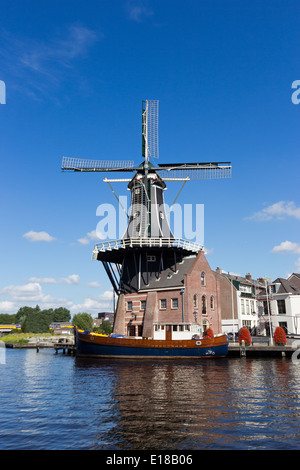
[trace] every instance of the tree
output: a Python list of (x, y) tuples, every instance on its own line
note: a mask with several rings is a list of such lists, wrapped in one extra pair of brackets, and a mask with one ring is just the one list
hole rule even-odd
[(70, 312), (68, 309), (61, 307), (54, 309), (50, 308), (50, 309), (41, 310), (37, 304), (35, 308), (26, 306), (20, 308), (15, 316), (15, 322), (21, 324), (22, 332), (38, 333), (42, 333), (49, 332), (49, 327), (52, 322), (65, 322), (70, 321), (71, 317)]
[(60, 308), (56, 308), (53, 312), (53, 316), (52, 321), (55, 322), (68, 322), (71, 320), (71, 316), (70, 312), (67, 308), (59, 307)]
[(49, 320), (49, 316), (43, 311), (40, 312), (35, 309), (32, 309), (32, 311), (26, 315), (26, 317), (23, 322), (22, 325), (22, 331), (26, 333), (44, 333), (49, 332), (49, 327), (50, 323)]
[(16, 315), (14, 314), (0, 314), (0, 324), (6, 324), (4, 325), (11, 324), (15, 324), (16, 322)]
[(79, 313), (74, 315), (71, 323), (79, 329), (86, 330), (92, 330), (93, 326), (93, 319), (91, 315), (85, 312), (81, 312)]

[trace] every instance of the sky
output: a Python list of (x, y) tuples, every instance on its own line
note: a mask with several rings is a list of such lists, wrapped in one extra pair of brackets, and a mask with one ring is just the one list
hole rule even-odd
[[(24, 305), (46, 308), (67, 307), (73, 314), (84, 311), (96, 316), (98, 312), (113, 310), (112, 289), (102, 264), (92, 259), (98, 223), (102, 220), (97, 209), (104, 204), (113, 205), (117, 215), (122, 209), (100, 173), (61, 172), (62, 156), (101, 160), (131, 160), (141, 164), (141, 102), (147, 99), (159, 100), (159, 163), (180, 162), (232, 162), (231, 179), (187, 182), (177, 200), (178, 204), (204, 205), (204, 242), (210, 267), (243, 275), (250, 272), (252, 277), (285, 278), (293, 272), (300, 272), (300, 204), (299, 181), (300, 87), (300, 3), (291, 0), (116, 0), (1, 0), (0, 24), (0, 313), (15, 313)], [(182, 185), (171, 181), (165, 193), (165, 202), (171, 205)], [(128, 197), (126, 183), (116, 183), (113, 188), (118, 196)]]

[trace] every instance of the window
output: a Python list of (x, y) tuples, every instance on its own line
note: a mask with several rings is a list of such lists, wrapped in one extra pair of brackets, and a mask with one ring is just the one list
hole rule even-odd
[(210, 307), (213, 311), (215, 307), (214, 306), (214, 298), (212, 295), (210, 298)]
[(127, 304), (127, 309), (128, 311), (132, 311), (132, 301), (128, 301)]
[(161, 299), (160, 302), (160, 309), (166, 309), (167, 307), (167, 300), (165, 299)]
[(201, 285), (204, 286), (205, 286), (205, 274), (203, 271), (201, 274)]
[(251, 295), (252, 290), (251, 286), (245, 285), (240, 284), (239, 288), (240, 292), (246, 293), (250, 293)]
[(246, 302), (246, 314), (249, 315), (250, 314), (250, 310), (249, 299), (247, 299)]
[(279, 322), (279, 326), (281, 326), (284, 330), (286, 334), (288, 333), (287, 326), (287, 322)]
[(271, 310), (270, 301), (268, 301), (268, 302), (264, 300), (263, 303), (264, 315), (268, 315), (270, 313), (271, 315)]
[(145, 310), (146, 308), (146, 300), (142, 300), (144, 301), (141, 301), (141, 310)]
[(241, 313), (244, 314), (245, 314), (245, 308), (244, 299), (241, 299)]
[(278, 313), (281, 314), (286, 314), (286, 308), (285, 301), (284, 299), (282, 300), (277, 300)]
[(143, 326), (142, 325), (138, 325), (138, 336), (141, 337), (142, 335), (143, 330)]
[(147, 261), (150, 262), (155, 262), (156, 260), (156, 256), (152, 255), (148, 255), (147, 257)]
[(202, 296), (202, 301), (201, 299), (202, 305), (202, 313), (204, 314), (208, 313), (205, 311), (207, 310), (206, 307), (206, 296)]
[(193, 304), (194, 308), (198, 308), (198, 295), (196, 294), (194, 294), (193, 299)]
[(172, 298), (171, 301), (171, 308), (176, 309), (178, 309), (178, 298)]

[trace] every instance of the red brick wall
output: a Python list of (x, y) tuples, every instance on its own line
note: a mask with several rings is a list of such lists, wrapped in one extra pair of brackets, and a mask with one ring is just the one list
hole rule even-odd
[[(220, 289), (219, 282), (215, 273), (211, 269), (207, 261), (203, 252), (199, 252), (188, 274), (184, 276), (184, 284), (185, 288), (183, 297), (180, 289), (156, 291), (156, 297), (152, 291), (147, 302), (147, 308), (151, 309), (151, 312), (146, 312), (144, 335), (151, 336), (150, 331), (149, 321), (167, 323), (182, 323), (182, 301), (184, 301), (184, 321), (194, 323), (195, 319), (194, 312), (197, 312), (197, 323), (201, 325), (203, 320), (207, 320), (209, 325), (215, 334), (221, 333), (221, 320)], [(137, 325), (143, 325), (145, 312), (141, 310), (140, 303), (143, 300), (147, 300), (148, 293), (120, 295), (118, 303), (114, 328), (114, 333), (127, 334), (127, 325), (136, 326), (136, 335), (138, 332)], [(201, 299), (203, 295), (206, 299), (206, 314), (202, 314), (202, 306)], [(195, 293), (198, 297), (198, 307), (194, 307), (194, 297)], [(172, 307), (172, 299), (178, 299), (178, 307)], [(205, 281), (203, 286), (201, 283), (201, 274), (203, 271), (205, 275)], [(166, 308), (161, 308), (161, 300), (166, 299)], [(132, 302), (132, 310), (129, 312), (127, 308), (128, 302)], [(210, 300), (212, 295), (214, 299), (214, 308), (211, 308)]]

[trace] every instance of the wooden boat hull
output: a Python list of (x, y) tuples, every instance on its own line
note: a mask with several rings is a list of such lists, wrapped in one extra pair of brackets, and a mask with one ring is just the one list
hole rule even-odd
[(228, 350), (228, 341), (226, 335), (217, 336), (212, 339), (176, 340), (158, 340), (124, 337), (118, 337), (99, 335), (94, 333), (78, 331), (77, 329), (76, 334), (76, 356), (97, 357), (132, 358), (209, 358), (226, 357)]

